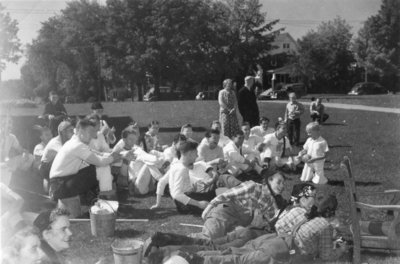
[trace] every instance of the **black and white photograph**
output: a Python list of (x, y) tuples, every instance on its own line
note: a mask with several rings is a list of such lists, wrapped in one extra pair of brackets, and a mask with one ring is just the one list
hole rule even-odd
[(400, 0), (0, 0), (0, 264), (356, 264), (400, 264)]

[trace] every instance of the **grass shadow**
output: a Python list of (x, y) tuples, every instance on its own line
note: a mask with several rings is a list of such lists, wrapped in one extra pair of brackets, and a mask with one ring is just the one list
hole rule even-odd
[(175, 208), (165, 208), (152, 210), (148, 209), (140, 209), (123, 206), (119, 208), (118, 213), (118, 217), (120, 218), (137, 219), (141, 219), (158, 220), (167, 218), (173, 216), (178, 215), (178, 213)]
[(132, 238), (140, 236), (144, 234), (144, 231), (140, 231), (130, 228), (117, 228), (114, 234), (115, 238)]
[(329, 147), (330, 149), (335, 148), (350, 148), (353, 146), (349, 145), (329, 145)]
[[(382, 185), (382, 183), (380, 182), (363, 182), (357, 181), (355, 182), (356, 186), (362, 186), (364, 187), (369, 186), (373, 186)], [(340, 180), (329, 180), (327, 184), (333, 186), (344, 186), (344, 181)]]
[(322, 126), (347, 126), (347, 124), (343, 123), (323, 123)]

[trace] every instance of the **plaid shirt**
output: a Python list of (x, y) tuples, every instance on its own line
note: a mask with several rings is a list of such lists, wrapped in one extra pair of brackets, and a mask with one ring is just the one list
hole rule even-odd
[(304, 208), (300, 207), (295, 207), (289, 210), (285, 210), (281, 215), (275, 225), (275, 229), (278, 234), (278, 235), (289, 234), (290, 234), (295, 226), (299, 223), (306, 220), (307, 219), (305, 215), (307, 211)]
[(305, 254), (319, 255), (322, 260), (329, 261), (335, 260), (339, 258), (344, 252), (334, 248), (333, 241), (333, 228), (330, 224), (326, 219), (321, 217), (317, 217), (307, 222), (300, 227), (295, 235), (295, 243), (304, 255)]
[(223, 203), (232, 202), (241, 207), (254, 213), (257, 209), (266, 221), (270, 221), (279, 211), (276, 204), (275, 200), (267, 187), (252, 181), (247, 181), (219, 195), (211, 201), (209, 207), (214, 207), (218, 205)]

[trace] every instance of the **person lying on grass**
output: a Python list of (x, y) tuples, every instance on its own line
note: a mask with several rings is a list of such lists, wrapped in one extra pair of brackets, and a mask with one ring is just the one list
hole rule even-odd
[(252, 222), (255, 214), (264, 219), (264, 222), (269, 222), (275, 218), (282, 207), (281, 202), (284, 203), (280, 197), (284, 189), (284, 176), (280, 173), (276, 173), (268, 177), (264, 184), (259, 184), (252, 181), (244, 182), (238, 186), (231, 189), (219, 195), (211, 201), (201, 216), (205, 221), (202, 232), (205, 237), (210, 239), (214, 239), (225, 236), (229, 232), (233, 230), (238, 226), (248, 227)]
[[(301, 206), (295, 206), (280, 217), (275, 226), (277, 231), (275, 234), (266, 234), (248, 242), (242, 247), (231, 247), (222, 251), (198, 251), (195, 255), (193, 247), (188, 246), (178, 247), (165, 247), (161, 249), (162, 255), (156, 252), (154, 256), (159, 259), (167, 255), (180, 255), (190, 263), (218, 264), (223, 263), (244, 263), (253, 264), (276, 263), (304, 263), (308, 262), (310, 257), (318, 257), (324, 261), (335, 261), (347, 251), (347, 244), (342, 242), (335, 241), (333, 235), (333, 228), (330, 223), (332, 220), (337, 207), (337, 201), (335, 196), (326, 195), (320, 203), (316, 206), (312, 206), (315, 202), (314, 197), (315, 193), (310, 186), (305, 186), (302, 191), (303, 195), (300, 199)], [(155, 263), (151, 255), (149, 257), (149, 263)], [(308, 255), (308, 259), (304, 259), (304, 255)]]
[(72, 233), (70, 229), (69, 213), (66, 209), (56, 208), (55, 209), (46, 211), (39, 214), (39, 215), (35, 220), (33, 224), (39, 229), (41, 238), (41, 248), (46, 255), (47, 263), (55, 264), (59, 264), (63, 263), (60, 253), (65, 251), (70, 248), (70, 244)]

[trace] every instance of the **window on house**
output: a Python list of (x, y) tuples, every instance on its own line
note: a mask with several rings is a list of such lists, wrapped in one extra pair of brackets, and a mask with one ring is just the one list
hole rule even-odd
[(284, 49), (289, 49), (290, 48), (290, 44), (288, 43), (284, 43), (283, 46)]

